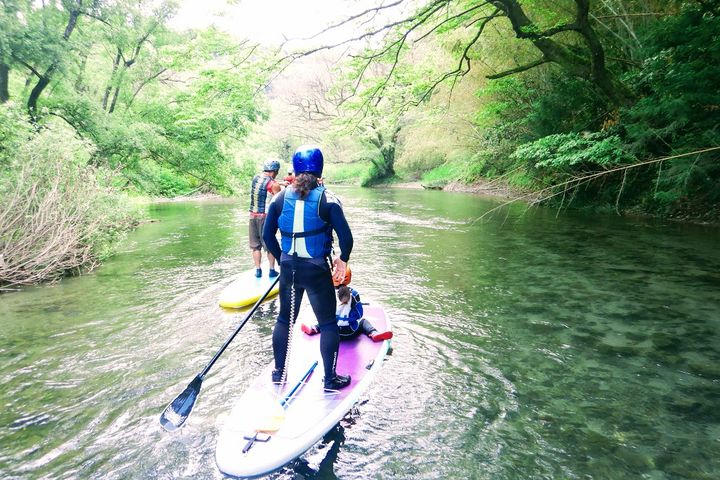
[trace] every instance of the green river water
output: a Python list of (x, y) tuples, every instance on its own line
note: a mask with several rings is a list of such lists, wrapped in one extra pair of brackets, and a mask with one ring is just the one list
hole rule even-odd
[[(467, 195), (431, 191), (337, 188), (356, 239), (352, 260), (354, 286), (367, 298), (384, 304), (395, 325), (394, 351), (360, 404), (327, 437), (299, 460), (270, 478), (363, 479), (720, 479), (720, 232), (717, 228), (588, 215), (518, 206), (473, 223), (497, 203)], [(213, 368), (187, 426), (177, 434), (164, 433), (157, 420), (161, 411), (207, 363), (242, 318), (242, 314), (217, 308), (217, 296), (233, 275), (250, 267), (245, 202), (164, 203), (150, 207), (150, 217), (159, 221), (141, 226), (122, 243), (119, 253), (90, 275), (0, 295), (0, 479), (221, 478), (213, 460), (217, 431), (236, 399), (271, 358), (270, 337), (278, 300), (264, 304)]]

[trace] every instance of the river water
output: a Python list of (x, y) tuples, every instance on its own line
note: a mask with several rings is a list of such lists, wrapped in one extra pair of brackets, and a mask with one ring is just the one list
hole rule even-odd
[[(360, 405), (317, 446), (272, 478), (505, 479), (716, 479), (720, 471), (720, 229), (514, 206), (477, 220), (498, 203), (467, 195), (430, 191), (339, 188), (356, 241), (351, 263), (355, 289), (387, 307), (395, 326), (394, 350)], [(157, 420), (161, 411), (206, 364), (244, 315), (216, 307), (218, 294), (233, 275), (250, 267), (245, 202), (166, 203), (150, 207), (151, 222), (131, 233), (116, 256), (92, 274), (0, 296), (0, 478), (221, 478), (213, 459), (218, 428), (245, 387), (271, 359), (270, 338), (278, 300), (264, 304), (212, 370), (186, 427), (176, 435), (163, 432)]]

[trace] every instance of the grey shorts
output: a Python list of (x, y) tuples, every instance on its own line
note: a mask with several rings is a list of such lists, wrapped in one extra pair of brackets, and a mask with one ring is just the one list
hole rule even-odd
[(260, 250), (261, 248), (267, 250), (267, 249), (262, 238), (265, 216), (255, 216), (249, 218), (249, 245), (252, 250)]

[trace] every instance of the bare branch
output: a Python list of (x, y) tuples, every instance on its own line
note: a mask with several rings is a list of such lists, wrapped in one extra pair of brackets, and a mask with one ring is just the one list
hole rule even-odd
[(136, 89), (131, 98), (128, 102), (126, 106), (126, 110), (130, 108), (130, 107), (141, 90), (147, 85), (163, 73), (169, 69), (163, 68), (156, 73), (141, 82), (141, 83)]
[(550, 62), (547, 58), (544, 57), (540, 59), (525, 65), (520, 66), (503, 72), (486, 76), (486, 78), (491, 79), (497, 79), (518, 73), (529, 70), (538, 66)]
[(82, 11), (81, 14), (93, 19), (94, 19), (112, 28), (114, 26), (113, 25), (103, 18), (95, 14), (91, 13), (87, 11)]
[(42, 74), (40, 73), (32, 66), (18, 57), (13, 53), (11, 53), (11, 55), (13, 59), (27, 68), (36, 76), (39, 78), (42, 78)]
[(530, 200), (532, 204), (536, 204), (546, 201), (563, 193), (568, 187), (572, 188), (576, 188), (593, 180), (618, 172), (626, 172), (631, 169), (654, 164), (661, 164), (666, 161), (720, 150), (720, 146), (707, 148), (685, 153), (643, 161), (628, 165), (624, 165), (578, 177), (574, 177), (566, 181), (535, 191), (519, 196), (488, 211), (473, 221), (473, 223), (482, 219), (500, 209), (510, 204), (523, 200)]
[(445, 24), (453, 20), (463, 16), (486, 5), (486, 3), (482, 3), (484, 4), (477, 5), (466, 10), (462, 12), (452, 16), (435, 25), (435, 26), (425, 33), (420, 37), (415, 40), (417, 42), (421, 41), (428, 36), (434, 32), (440, 27)]
[(593, 18), (597, 20), (609, 19), (624, 18), (628, 17), (645, 16), (669, 16), (669, 13), (651, 12), (645, 13), (629, 13), (609, 15), (597, 16), (592, 15), (592, 19)]
[(411, 23), (422, 17), (439, 5), (441, 7), (450, 3), (452, 0), (435, 0), (427, 6), (419, 13), (397, 21), (388, 23), (376, 29), (354, 37), (335, 43), (320, 46), (312, 49), (289, 55), (279, 60), (278, 63), (291, 59), (307, 56), (325, 50), (329, 50), (365, 39), (373, 37), (378, 34), (398, 26)]
[(331, 30), (335, 29), (355, 20), (363, 17), (371, 13), (375, 15), (382, 10), (394, 7), (404, 2), (406, 0), (398, 0), (393, 3), (386, 5), (382, 5), (375, 7), (373, 7), (346, 18), (336, 23), (329, 26), (317, 33), (309, 37), (301, 38), (298, 40), (310, 40), (316, 38), (321, 35)]
[(479, 39), (488, 23), (493, 19), (497, 17), (501, 14), (501, 10), (499, 8), (485, 19), (480, 25), (473, 39), (466, 45), (457, 68), (455, 70), (446, 73), (439, 78), (428, 88), (423, 96), (416, 102), (411, 103), (414, 105), (418, 105), (424, 101), (437, 87), (441, 83), (450, 78), (457, 78), (466, 75), (470, 70), (470, 63), (469, 52), (472, 47)]

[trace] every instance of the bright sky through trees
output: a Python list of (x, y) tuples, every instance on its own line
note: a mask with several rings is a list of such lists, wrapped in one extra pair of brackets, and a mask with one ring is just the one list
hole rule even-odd
[[(282, 43), (284, 39), (298, 39), (314, 35), (330, 24), (342, 19), (375, 3), (368, 0), (353, 1), (333, 0), (240, 0), (237, 4), (223, 0), (181, 0), (179, 12), (171, 23), (178, 28), (202, 28), (213, 25), (236, 36), (269, 45)], [(348, 30), (338, 29), (330, 33), (323, 35), (322, 39), (327, 42), (335, 41), (340, 38), (347, 38)]]

